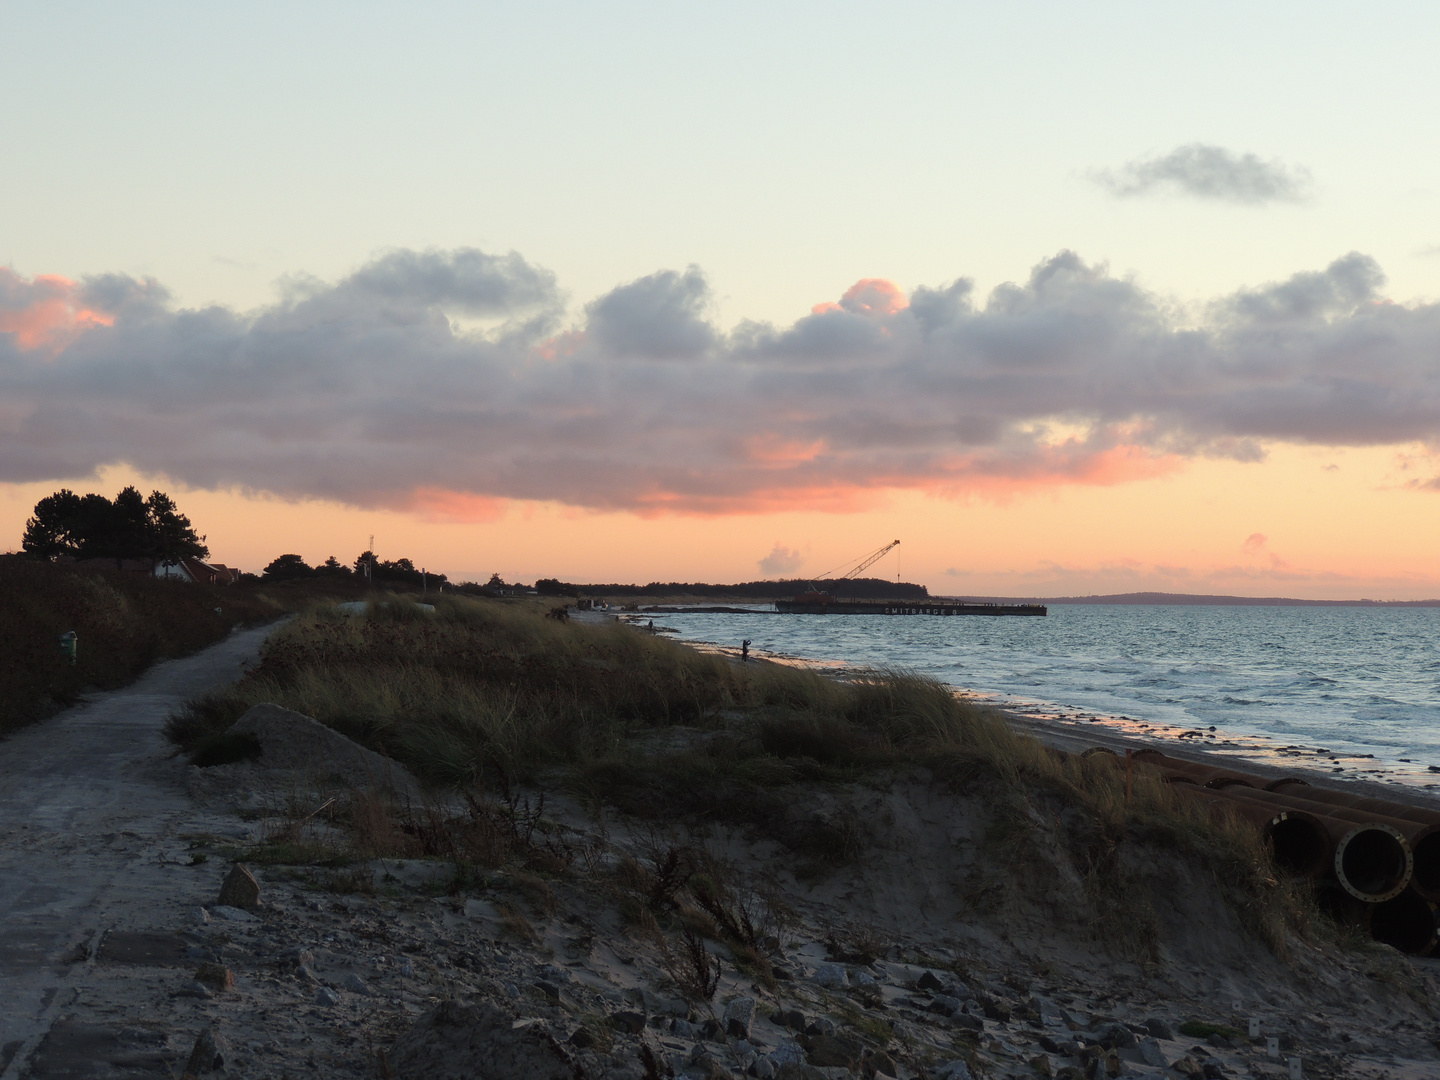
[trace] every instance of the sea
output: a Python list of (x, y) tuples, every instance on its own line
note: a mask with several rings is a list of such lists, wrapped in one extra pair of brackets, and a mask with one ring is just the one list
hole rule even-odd
[(1440, 608), (1064, 604), (1050, 606), (1048, 617), (966, 617), (779, 614), (760, 607), (747, 614), (680, 612), (653, 616), (655, 623), (689, 641), (735, 652), (748, 637), (753, 654), (826, 668), (903, 668), (929, 675), (955, 688), (1024, 715), (1066, 725), (1097, 724), (1155, 740), (1194, 739), (1227, 755), (1260, 760), (1296, 760), (1351, 778), (1435, 788), (1440, 785)]

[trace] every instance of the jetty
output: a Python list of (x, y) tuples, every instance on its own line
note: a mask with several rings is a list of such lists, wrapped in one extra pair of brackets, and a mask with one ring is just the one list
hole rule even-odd
[(794, 599), (774, 601), (776, 610), (781, 613), (794, 614), (911, 615), (953, 616), (962, 615), (993, 616), (1046, 616), (1048, 612), (1046, 605), (1030, 603), (1013, 604), (981, 603), (953, 600), (842, 600), (826, 596), (803, 595)]

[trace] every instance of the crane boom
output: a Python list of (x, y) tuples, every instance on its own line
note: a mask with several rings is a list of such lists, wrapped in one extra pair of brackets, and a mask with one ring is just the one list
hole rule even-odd
[(863, 571), (885, 556), (895, 547), (899, 545), (900, 541), (896, 539), (867, 556), (857, 565), (838, 580), (847, 580), (855, 578)]

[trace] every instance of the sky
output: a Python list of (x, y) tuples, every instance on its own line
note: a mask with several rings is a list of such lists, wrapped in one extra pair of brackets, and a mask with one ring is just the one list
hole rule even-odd
[(817, 574), (900, 538), (877, 571), (958, 595), (1066, 595), (1143, 590), (1380, 599), (1440, 597), (1440, 143), (1429, 137), (1440, 74), (1430, 57), (1440, 10), (1423, 4), (943, 3), (103, 4), (0, 4), (0, 550), (16, 548), (33, 504), (54, 490), (167, 489), (206, 535), (215, 560), (257, 571), (282, 551), (349, 561), (367, 546), (460, 579), (735, 580)]

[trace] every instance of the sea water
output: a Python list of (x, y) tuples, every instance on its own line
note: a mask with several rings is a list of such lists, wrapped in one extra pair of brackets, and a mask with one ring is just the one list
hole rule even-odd
[(1440, 608), (1109, 605), (1051, 605), (1048, 617), (976, 617), (667, 613), (657, 618), (685, 639), (736, 647), (745, 637), (762, 654), (850, 666), (909, 668), (1019, 711), (1065, 721), (1110, 724), (1172, 737), (1195, 737), (1257, 753), (1321, 755), (1336, 773), (1427, 785), (1440, 780)]

